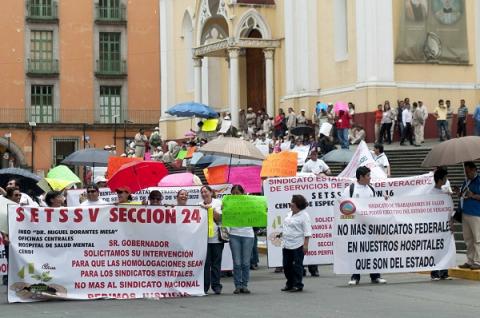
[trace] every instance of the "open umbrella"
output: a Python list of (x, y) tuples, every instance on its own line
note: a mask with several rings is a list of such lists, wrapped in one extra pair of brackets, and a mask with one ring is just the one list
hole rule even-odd
[(110, 156), (113, 156), (111, 152), (100, 149), (87, 148), (85, 149), (79, 150), (71, 154), (65, 158), (62, 162), (64, 164), (76, 166), (88, 166), (97, 167), (102, 166), (106, 167), (108, 164), (108, 160)]
[(314, 133), (314, 129), (312, 127), (305, 125), (300, 125), (298, 126), (293, 128), (289, 131), (294, 135), (299, 136), (305, 135), (309, 135), (313, 133)]
[(165, 176), (158, 184), (159, 187), (177, 187), (194, 186), (195, 184), (194, 180), (195, 176), (191, 173), (187, 172), (183, 173), (177, 173)]
[(9, 180), (14, 179), (18, 179), (20, 184), (20, 191), (26, 193), (32, 194), (36, 196), (40, 195), (43, 191), (36, 184), (41, 178), (27, 170), (19, 168), (7, 168), (3, 169), (0, 169), (0, 186), (6, 186)]
[(135, 161), (123, 165), (107, 182), (108, 187), (113, 191), (123, 187), (128, 187), (132, 193), (133, 193), (146, 188), (155, 186), (168, 174), (168, 170), (162, 162), (152, 161)]
[(182, 117), (189, 117), (210, 118), (218, 118), (218, 113), (214, 110), (208, 106), (200, 103), (190, 102), (178, 104), (168, 109), (166, 112), (167, 113), (173, 116)]
[(422, 167), (447, 166), (468, 161), (472, 161), (480, 158), (480, 137), (476, 136), (466, 136), (468, 137), (455, 138), (441, 143), (433, 147), (422, 163)]
[(322, 160), (328, 162), (332, 162), (349, 163), (352, 158), (354, 154), (354, 152), (348, 149), (337, 149), (329, 152), (322, 157)]
[(48, 173), (46, 179), (57, 180), (70, 181), (70, 183), (81, 183), (81, 181), (76, 174), (72, 171), (66, 166), (62, 165), (60, 165), (51, 169)]
[(227, 155), (227, 156), (246, 159), (253, 159), (264, 160), (265, 156), (251, 143), (247, 141), (238, 138), (230, 137), (226, 137), (220, 136), (201, 147), (200, 151), (205, 154)]
[(220, 156), (213, 156), (216, 157), (214, 160), (208, 167), (212, 167), (224, 165), (237, 166), (261, 166), (263, 161), (262, 160), (242, 159), (238, 158), (234, 158), (230, 159), (230, 157)]
[(344, 102), (340, 101), (339, 101), (335, 103), (334, 108), (335, 113), (337, 113), (337, 114), (342, 110), (347, 111), (348, 113), (349, 107), (348, 109), (348, 104)]

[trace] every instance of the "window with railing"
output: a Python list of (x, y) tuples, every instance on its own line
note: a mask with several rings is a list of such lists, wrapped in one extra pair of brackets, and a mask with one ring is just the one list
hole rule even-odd
[(58, 73), (58, 60), (53, 59), (53, 31), (42, 31), (32, 30), (30, 38), (30, 58), (28, 61), (28, 73), (49, 74)]
[(123, 121), (122, 111), (121, 94), (121, 86), (100, 86), (100, 100), (99, 104), (100, 108), (100, 114), (99, 118), (101, 123), (119, 123)]
[(126, 8), (121, 2), (121, 0), (99, 0), (98, 4), (96, 7), (96, 19), (99, 21), (108, 21), (115, 22), (126, 21)]
[(53, 93), (53, 85), (32, 85), (31, 90), (30, 117), (29, 115), (30, 121), (41, 123), (50, 123), (54, 122), (54, 116)]
[(27, 18), (34, 19), (46, 19), (44, 20), (53, 19), (57, 19), (57, 5), (55, 1), (51, 0), (27, 0)]
[(97, 62), (97, 72), (104, 74), (121, 74), (125, 73), (125, 61), (122, 61), (121, 56), (121, 32), (100, 32), (99, 41), (99, 59)]

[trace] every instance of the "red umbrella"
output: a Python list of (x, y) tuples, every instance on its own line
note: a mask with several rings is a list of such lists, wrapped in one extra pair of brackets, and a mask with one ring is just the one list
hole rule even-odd
[(168, 175), (168, 171), (163, 163), (155, 161), (137, 161), (122, 165), (120, 169), (108, 180), (107, 185), (113, 192), (120, 188), (129, 188), (130, 192), (133, 193), (143, 189), (157, 185), (161, 179)]

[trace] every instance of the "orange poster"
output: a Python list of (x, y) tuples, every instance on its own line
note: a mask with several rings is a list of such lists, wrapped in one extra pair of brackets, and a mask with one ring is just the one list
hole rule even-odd
[(228, 166), (226, 165), (221, 165), (223, 166), (218, 166), (210, 168), (205, 168), (203, 171), (207, 180), (208, 184), (223, 184), (227, 182), (227, 178)]
[(108, 163), (107, 175), (107, 179), (110, 179), (116, 171), (118, 171), (123, 164), (129, 163), (133, 161), (138, 161), (143, 160), (139, 158), (119, 157), (110, 157)]
[(297, 158), (298, 154), (296, 152), (288, 151), (283, 151), (279, 153), (273, 153), (267, 156), (262, 165), (261, 177), (285, 177), (296, 176), (297, 170)]

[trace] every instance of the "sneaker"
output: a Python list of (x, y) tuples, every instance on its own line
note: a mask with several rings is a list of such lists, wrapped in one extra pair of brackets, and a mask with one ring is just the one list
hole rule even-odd
[(431, 280), (434, 281), (440, 281), (440, 278), (438, 277), (431, 277)]
[(478, 264), (472, 264), (470, 268), (472, 270), (480, 270), (480, 265)]
[(387, 282), (384, 278), (378, 277), (380, 278), (377, 278), (371, 281), (371, 283), (376, 284), (386, 284)]
[(236, 288), (233, 293), (234, 294), (239, 294), (243, 291), (239, 288)]
[(282, 291), (289, 291), (293, 289), (292, 287), (285, 286), (285, 287), (280, 290)]
[(349, 281), (348, 284), (349, 286), (358, 285), (359, 283), (359, 281), (355, 279), (353, 279)]
[(247, 288), (242, 288), (241, 287), (240, 292), (246, 294), (250, 294), (251, 293), (249, 289)]
[(458, 265), (458, 268), (463, 269), (470, 269), (472, 265), (468, 263), (465, 263), (461, 265)]

